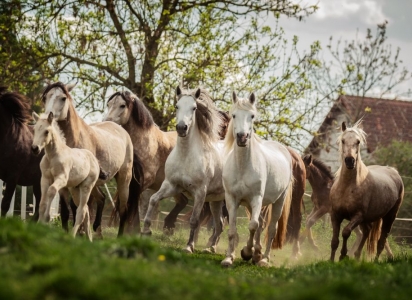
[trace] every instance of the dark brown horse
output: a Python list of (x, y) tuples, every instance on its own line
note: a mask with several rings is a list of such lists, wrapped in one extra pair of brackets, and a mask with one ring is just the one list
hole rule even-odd
[(29, 100), (24, 96), (16, 92), (8, 92), (6, 87), (0, 87), (0, 179), (6, 183), (6, 186), (1, 206), (1, 217), (5, 216), (10, 207), (11, 200), (17, 185), (28, 186), (33, 186), (33, 192), (36, 199), (35, 209), (36, 213), (33, 219), (37, 220), (38, 216), (38, 206), (41, 196), (40, 185), (41, 173), (39, 165), (43, 154), (38, 156), (32, 154), (31, 148), (33, 137), (33, 128), (27, 124), (31, 119), (31, 110)]

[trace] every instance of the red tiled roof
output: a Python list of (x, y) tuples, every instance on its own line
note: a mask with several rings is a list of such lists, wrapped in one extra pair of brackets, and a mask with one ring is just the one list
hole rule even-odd
[[(321, 134), (327, 133), (337, 116), (343, 113), (346, 114), (352, 125), (358, 120), (363, 117), (363, 129), (367, 134), (367, 146), (368, 152), (373, 152), (378, 145), (388, 145), (393, 139), (412, 142), (412, 101), (389, 100), (376, 98), (352, 96), (341, 96), (335, 103), (322, 124), (318, 132)], [(307, 149), (313, 153), (319, 151), (318, 147), (320, 141), (316, 141), (317, 138), (314, 138)]]

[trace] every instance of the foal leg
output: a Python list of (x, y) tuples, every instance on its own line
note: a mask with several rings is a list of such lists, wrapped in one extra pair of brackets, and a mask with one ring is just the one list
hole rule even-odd
[(353, 231), (354, 231), (356, 235), (356, 239), (354, 243), (348, 253), (348, 256), (354, 256), (355, 252), (359, 246), (361, 242), (362, 238), (362, 232), (360, 228), (362, 226), (358, 226), (356, 227), (355, 227)]
[(68, 223), (70, 216), (69, 206), (70, 196), (69, 190), (66, 188), (64, 188), (59, 191), (60, 201), (61, 213), (61, 217), (62, 227), (67, 233), (69, 231), (68, 224)]
[(341, 254), (339, 260), (341, 260), (347, 257), (347, 243), (349, 236), (350, 238), (351, 233), (355, 227), (357, 227), (362, 221), (362, 217), (359, 215), (355, 215), (345, 227), (342, 231), (343, 244), (342, 245)]
[(318, 247), (315, 243), (313, 238), (311, 228), (319, 219), (325, 215), (328, 211), (327, 207), (321, 207), (313, 213), (310, 217), (308, 217), (306, 224), (306, 234), (308, 237), (309, 242), (312, 246), (314, 249), (318, 251)]
[(228, 249), (226, 252), (226, 258), (220, 263), (224, 267), (228, 267), (232, 265), (234, 261), (235, 257), (235, 249), (237, 245), (238, 241), (238, 237), (236, 225), (237, 215), (237, 210), (239, 206), (239, 202), (236, 199), (226, 192), (225, 194), (226, 204), (229, 214), (229, 224), (228, 239), (229, 237)]
[(334, 213), (335, 212), (331, 212), (330, 215), (331, 215), (331, 219), (333, 230), (333, 234), (331, 242), (331, 253), (330, 260), (333, 262), (335, 258), (335, 254), (337, 249), (339, 245), (339, 239), (340, 227), (343, 220), (343, 218), (342, 218)]
[(209, 202), (210, 208), (214, 223), (214, 229), (213, 234), (210, 238), (206, 248), (205, 251), (213, 253), (216, 253), (216, 250), (219, 239), (223, 229), (222, 209), (223, 201), (211, 201), (213, 202)]
[(142, 234), (147, 235), (151, 235), (151, 228), (150, 230), (152, 213), (155, 207), (158, 203), (161, 200), (165, 198), (173, 196), (179, 193), (180, 191), (178, 188), (165, 179), (162, 184), (161, 188), (154, 194), (150, 197), (148, 211), (147, 209), (146, 215), (144, 221), (144, 226)]
[(67, 179), (65, 175), (63, 175), (56, 177), (54, 182), (50, 186), (50, 180), (42, 177), (41, 183), (42, 191), (42, 197), (39, 209), (39, 222), (48, 222), (50, 219), (50, 210), (51, 204), (53, 200), (59, 191), (60, 190), (67, 185)]

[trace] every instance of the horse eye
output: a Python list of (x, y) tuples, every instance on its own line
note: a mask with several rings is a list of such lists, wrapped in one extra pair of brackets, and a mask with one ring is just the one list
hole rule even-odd
[(357, 142), (357, 145), (361, 144), (360, 143), (359, 139)]
[(45, 132), (46, 137), (48, 135), (49, 131), (47, 129)]
[(121, 105), (120, 108), (125, 108), (127, 106), (125, 105)]
[(253, 115), (251, 117), (253, 120), (255, 116)]
[(235, 115), (232, 115), (233, 120), (235, 117)]
[(62, 97), (61, 99), (62, 101), (66, 101), (67, 97)]
[(342, 140), (342, 144), (345, 144), (344, 140)]
[(196, 107), (194, 107), (193, 110), (194, 111), (198, 108)]

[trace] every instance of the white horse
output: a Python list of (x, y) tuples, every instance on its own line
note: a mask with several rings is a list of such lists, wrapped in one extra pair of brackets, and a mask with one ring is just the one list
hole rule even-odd
[(224, 198), (224, 191), (222, 183), (222, 155), (223, 145), (219, 140), (219, 125), (221, 120), (212, 100), (206, 91), (199, 89), (195, 91), (182, 92), (181, 88), (177, 86), (176, 127), (178, 136), (176, 145), (166, 160), (165, 169), (165, 178), (159, 191), (152, 195), (144, 222), (143, 234), (150, 234), (151, 217), (153, 209), (160, 199), (177, 195), (182, 192), (189, 198), (194, 199), (194, 207), (190, 222), (190, 236), (185, 250), (191, 253), (194, 251), (194, 235), (199, 222), (199, 216), (205, 201), (209, 201), (215, 224), (215, 231), (208, 244), (208, 250), (214, 252), (222, 230), (221, 208)]
[(60, 130), (51, 112), (48, 115), (44, 114), (40, 117), (35, 113), (32, 114), (37, 123), (34, 128), (34, 135), (32, 149), (34, 153), (39, 154), (43, 148), (46, 151), (40, 163), (40, 168), (42, 173), (41, 182), (41, 198), (39, 212), (39, 222), (47, 222), (50, 218), (50, 211), (51, 203), (54, 198), (61, 189), (67, 187), (72, 195), (74, 203), (78, 206), (75, 224), (71, 233), (74, 238), (81, 224), (84, 222), (86, 234), (91, 242), (92, 240), (92, 234), (90, 226), (90, 218), (87, 203), (91, 192), (96, 183), (99, 178), (106, 179), (107, 174), (101, 173), (97, 158), (88, 150), (84, 149), (73, 149), (67, 146)]
[[(241, 251), (242, 259), (247, 260), (253, 258), (253, 262), (261, 266), (268, 266), (272, 242), (276, 236), (275, 247), (282, 247), (286, 234), (287, 221), (293, 188), (292, 159), (286, 147), (275, 141), (262, 141), (253, 131), (253, 124), (257, 111), (254, 93), (250, 95), (249, 99), (238, 99), (235, 92), (233, 95), (233, 104), (230, 111), (232, 115), (225, 141), (225, 163), (223, 169), (223, 182), (225, 190), (225, 197), (229, 215), (229, 245), (225, 259), (221, 262), (222, 266), (232, 266), (235, 256), (235, 249), (238, 237), (236, 225), (237, 209), (241, 204), (247, 207), (251, 214), (251, 219), (249, 225), (250, 236), (246, 246)], [(268, 231), (266, 250), (262, 258), (260, 236), (263, 229), (263, 219), (259, 217), (262, 206), (272, 205)]]

